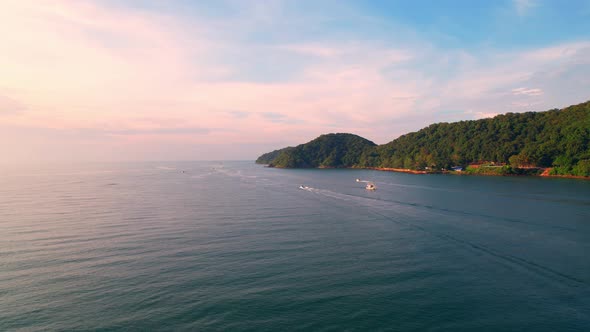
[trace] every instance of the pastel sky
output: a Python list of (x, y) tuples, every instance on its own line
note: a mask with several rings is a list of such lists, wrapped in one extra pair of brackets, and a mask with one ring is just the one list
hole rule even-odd
[(435, 122), (475, 119), (508, 112), (540, 111), (590, 100), (590, 0), (549, 1), (545, 0), (444, 1), (248, 0), (182, 1), (140, 0), (1, 0), (0, 9), (0, 162), (163, 160), (253, 160), (263, 152), (308, 141), (326, 132), (352, 132), (380, 144)]

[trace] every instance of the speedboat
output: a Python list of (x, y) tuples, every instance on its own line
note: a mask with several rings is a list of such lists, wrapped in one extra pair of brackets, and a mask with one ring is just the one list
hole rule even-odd
[(356, 182), (360, 182), (361, 181), (358, 177), (356, 180)]
[(300, 184), (299, 189), (304, 189), (305, 190), (310, 189), (310, 187), (301, 185)]
[(366, 187), (364, 188), (367, 190), (376, 190), (377, 188), (374, 183), (367, 183)]

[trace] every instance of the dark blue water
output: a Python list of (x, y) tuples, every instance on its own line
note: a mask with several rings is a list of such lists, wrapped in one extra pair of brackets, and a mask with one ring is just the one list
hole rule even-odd
[[(590, 181), (509, 177), (483, 177), (403, 174), (360, 170), (285, 170), (266, 168), (247, 162), (188, 162), (184, 163), (93, 164), (81, 166), (5, 169), (0, 176), (0, 330), (34, 331), (59, 330), (287, 330), (339, 331), (344, 330), (590, 331)], [(370, 193), (355, 178), (375, 181), (379, 190)], [(299, 185), (311, 186), (309, 190), (298, 189)]]

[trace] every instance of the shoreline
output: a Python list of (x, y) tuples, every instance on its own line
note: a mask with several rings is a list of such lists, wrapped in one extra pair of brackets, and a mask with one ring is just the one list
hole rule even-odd
[(358, 168), (361, 169), (365, 169), (381, 171), (394, 172), (404, 173), (413, 174), (442, 174), (442, 172), (432, 172), (416, 170), (399, 168), (391, 168), (371, 167), (366, 167), (364, 168)]
[(578, 179), (579, 180), (590, 180), (590, 177), (583, 176), (569, 175), (550, 175), (549, 172), (550, 168), (546, 169), (540, 174), (535, 175), (531, 174), (508, 174), (480, 173), (474, 174), (465, 172), (447, 171), (435, 171), (431, 172), (407, 169), (391, 168), (367, 167), (369, 168), (357, 168), (360, 169), (365, 169), (381, 171), (395, 172), (411, 174), (448, 174), (452, 175), (473, 176), (487, 176), (510, 177), (528, 177), (551, 178)]
[(590, 177), (583, 176), (567, 175), (547, 175), (539, 174), (541, 175), (536, 175), (536, 177), (547, 178), (558, 178), (575, 179), (586, 180), (590, 180)]
[[(487, 176), (510, 177), (527, 177), (550, 178), (575, 179), (580, 180), (590, 180), (590, 177), (570, 175), (550, 175), (549, 172), (551, 168), (547, 168), (540, 174), (533, 175), (531, 174), (502, 174), (484, 173), (472, 174), (465, 172), (447, 171), (449, 170), (441, 171), (434, 171), (416, 170), (400, 168), (369, 167), (368, 167), (310, 167), (307, 169), (350, 169), (371, 170), (387, 172), (392, 172), (418, 175), (437, 174), (445, 174), (467, 176)], [(290, 168), (271, 166), (267, 164), (262, 164), (264, 167), (290, 169), (304, 169), (299, 167)]]

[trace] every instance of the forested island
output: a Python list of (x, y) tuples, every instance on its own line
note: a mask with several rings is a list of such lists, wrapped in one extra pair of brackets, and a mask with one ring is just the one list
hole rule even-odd
[(367, 168), (416, 172), (447, 172), (454, 169), (473, 174), (512, 175), (538, 175), (575, 176), (586, 177), (590, 176), (590, 101), (562, 109), (555, 109), (543, 112), (509, 113), (486, 119), (433, 124), (416, 132), (409, 133), (383, 145), (378, 145), (357, 135), (341, 133), (323, 135), (307, 143), (270, 152), (262, 155), (255, 162), (273, 167), (290, 168)]

